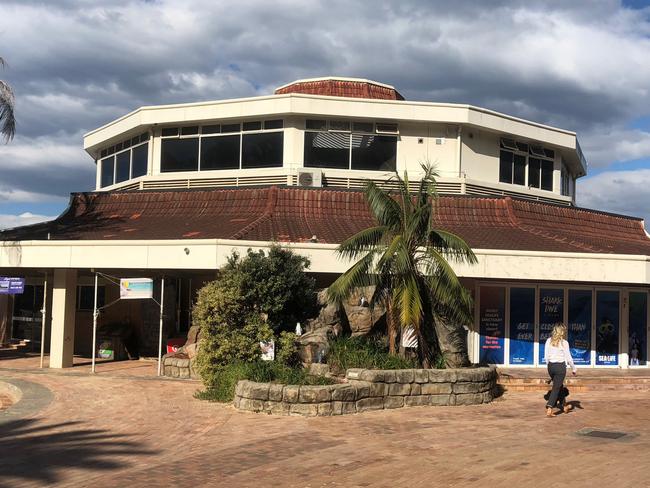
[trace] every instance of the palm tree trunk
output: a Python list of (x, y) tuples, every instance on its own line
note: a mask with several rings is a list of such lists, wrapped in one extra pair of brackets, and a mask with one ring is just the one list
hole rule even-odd
[(439, 317), (437, 317), (434, 322), (435, 329), (441, 354), (443, 356), (446, 368), (457, 368), (466, 367), (470, 365), (467, 348), (467, 342), (466, 331), (462, 326), (449, 324)]
[(387, 330), (389, 345), (389, 352), (392, 356), (396, 354), (396, 342), (398, 327), (398, 323), (395, 316), (395, 310), (392, 304), (392, 300), (388, 299), (386, 302), (386, 318)]

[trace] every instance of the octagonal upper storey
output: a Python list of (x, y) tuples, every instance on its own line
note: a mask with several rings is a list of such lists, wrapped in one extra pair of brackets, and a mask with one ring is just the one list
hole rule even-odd
[(586, 166), (575, 133), (469, 105), (408, 101), (392, 86), (368, 80), (330, 77), (296, 81), (279, 88), (269, 96), (183, 104), (142, 107), (85, 135), (84, 148), (97, 162), (97, 189), (132, 189), (261, 184), (291, 184), (349, 187), (361, 186), (367, 178), (386, 183), (396, 172), (408, 171), (410, 178), (417, 179), (422, 163), (431, 163), (437, 167), (441, 193), (507, 194), (568, 204), (575, 202), (575, 179), (586, 173)]

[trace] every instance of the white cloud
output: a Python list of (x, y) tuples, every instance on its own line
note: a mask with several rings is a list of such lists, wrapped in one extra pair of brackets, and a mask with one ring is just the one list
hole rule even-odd
[(580, 206), (602, 210), (642, 218), (650, 224), (650, 200), (649, 196), (650, 180), (650, 169), (640, 169), (625, 171), (609, 171), (581, 180), (578, 188), (577, 201)]
[(57, 218), (54, 216), (47, 216), (34, 214), (27, 212), (18, 215), (0, 214), (0, 230), (8, 229), (20, 226), (33, 224), (50, 220)]

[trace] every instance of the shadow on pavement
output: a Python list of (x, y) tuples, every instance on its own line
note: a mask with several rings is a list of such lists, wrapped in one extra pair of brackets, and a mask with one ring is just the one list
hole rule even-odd
[(130, 463), (124, 457), (154, 455), (156, 451), (142, 449), (139, 443), (129, 439), (129, 434), (114, 434), (106, 430), (87, 428), (80, 428), (81, 422), (68, 422), (46, 425), (40, 423), (38, 419), (11, 420), (0, 425), (0, 487), (10, 487), (22, 482), (35, 482), (45, 485), (51, 485), (60, 482), (65, 469), (72, 468), (94, 472), (88, 475), (129, 467)]

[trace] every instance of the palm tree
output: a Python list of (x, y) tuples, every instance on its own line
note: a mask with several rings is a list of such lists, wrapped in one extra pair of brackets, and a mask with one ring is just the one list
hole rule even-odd
[[(10, 86), (4, 81), (0, 79), (0, 133), (5, 139), (5, 143), (12, 139), (15, 133), (15, 128), (16, 122), (14, 112), (14, 95)], [(4, 67), (6, 63), (3, 58), (0, 57), (0, 67)]]
[(408, 176), (405, 171), (403, 180), (397, 173), (394, 178), (397, 183), (398, 195), (392, 195), (369, 180), (365, 187), (365, 196), (378, 225), (361, 231), (344, 241), (337, 249), (338, 257), (357, 261), (328, 288), (328, 296), (331, 301), (340, 302), (350, 296), (356, 287), (376, 286), (369, 305), (381, 303), (385, 306), (390, 352), (395, 354), (395, 341), (398, 333), (411, 325), (418, 340), (418, 357), (423, 367), (430, 367), (437, 354), (442, 354), (447, 367), (466, 367), (469, 363), (462, 325), (472, 323), (472, 301), (469, 292), (463, 287), (448, 261), (476, 264), (476, 258), (470, 247), (457, 235), (433, 227), (434, 208), (436, 203), (436, 173), (430, 165), (422, 164), (424, 175), (415, 194), (410, 194)]

